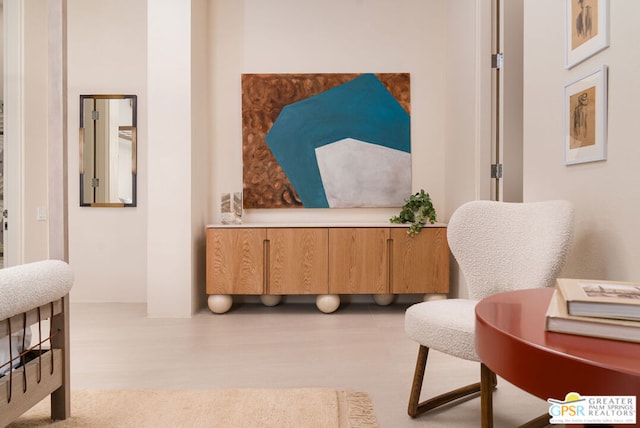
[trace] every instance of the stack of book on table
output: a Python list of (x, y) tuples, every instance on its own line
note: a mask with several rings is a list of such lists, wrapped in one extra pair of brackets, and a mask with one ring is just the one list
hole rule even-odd
[(640, 342), (640, 283), (571, 279), (558, 279), (546, 315), (546, 330), (556, 332), (635, 342)]

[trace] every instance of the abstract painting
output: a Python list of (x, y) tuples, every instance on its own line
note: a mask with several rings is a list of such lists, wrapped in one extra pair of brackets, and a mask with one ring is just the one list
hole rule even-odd
[(294, 208), (399, 207), (411, 190), (410, 83), (409, 73), (355, 74), (242, 74), (242, 115), (244, 208)]

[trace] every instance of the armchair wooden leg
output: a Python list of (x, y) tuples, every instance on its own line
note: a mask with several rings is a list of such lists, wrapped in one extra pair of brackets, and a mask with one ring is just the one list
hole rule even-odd
[(480, 382), (468, 385), (421, 402), (419, 402), (425, 371), (426, 364), (428, 356), (429, 348), (420, 345), (408, 407), (408, 414), (413, 418), (442, 405), (467, 396), (480, 392), (481, 386)]
[(420, 345), (414, 375), (408, 408), (408, 414), (412, 417), (418, 416), (419, 400), (423, 382), (426, 363), (428, 356), (429, 348)]

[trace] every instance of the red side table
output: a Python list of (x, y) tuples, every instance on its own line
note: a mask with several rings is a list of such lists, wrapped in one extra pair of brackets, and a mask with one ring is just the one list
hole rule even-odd
[[(640, 343), (636, 343), (549, 332), (545, 331), (545, 314), (554, 289), (531, 289), (496, 294), (482, 300), (476, 307), (476, 351), (483, 364), (496, 374), (518, 387), (544, 400), (549, 398), (563, 400), (567, 393), (574, 392), (587, 396), (636, 396), (636, 403), (640, 405)], [(620, 427), (632, 427), (627, 424)]]

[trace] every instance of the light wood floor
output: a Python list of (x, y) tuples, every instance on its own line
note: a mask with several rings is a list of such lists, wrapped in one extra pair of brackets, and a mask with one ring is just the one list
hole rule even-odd
[[(289, 303), (275, 307), (265, 307), (256, 302), (235, 306), (228, 314), (215, 315), (206, 310), (189, 319), (155, 319), (146, 317), (146, 307), (142, 304), (102, 304), (72, 303), (71, 308), (71, 370), (72, 389), (177, 389), (327, 387), (368, 392), (372, 399), (381, 428), (425, 427), (479, 427), (479, 398), (472, 399), (457, 406), (412, 420), (405, 413), (418, 346), (405, 336), (403, 328), (404, 311), (408, 305), (399, 303), (386, 307), (363, 303), (346, 304), (333, 314), (321, 314), (312, 303)], [(494, 397), (495, 427), (514, 427), (549, 410), (546, 402), (529, 395), (500, 379)], [(431, 351), (423, 394), (439, 393), (479, 379), (479, 364), (459, 360)]]

